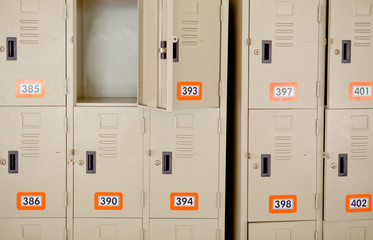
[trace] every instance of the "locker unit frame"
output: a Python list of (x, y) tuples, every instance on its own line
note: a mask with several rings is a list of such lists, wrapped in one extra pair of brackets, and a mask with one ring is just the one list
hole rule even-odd
[[(77, 67), (76, 64), (77, 59), (76, 42), (77, 30), (74, 26), (74, 22), (76, 21), (77, 13), (75, 6), (77, 0), (66, 0), (67, 32), (66, 36), (67, 52), (66, 64), (67, 68), (67, 120), (68, 124), (67, 145), (67, 185), (68, 189), (67, 226), (67, 231), (68, 239), (74, 239), (74, 207), (73, 203), (74, 195), (74, 165), (77, 166), (77, 159), (74, 159), (75, 150), (74, 149), (74, 107), (78, 106), (87, 107), (91, 106), (132, 107), (136, 106), (143, 109), (145, 119), (142, 124), (147, 132), (150, 125), (148, 119), (151, 111), (173, 111), (170, 103), (166, 108), (159, 110), (154, 110), (150, 107), (142, 106), (138, 103), (130, 103), (126, 104), (120, 103), (114, 103), (104, 104), (106, 103), (93, 104), (77, 103), (76, 92)], [(227, 93), (227, 80), (228, 32), (228, 0), (220, 0), (220, 27), (221, 31), (220, 36), (220, 71), (219, 75), (220, 79), (219, 90), (220, 88), (219, 105), (219, 122), (220, 128), (216, 131), (220, 131), (219, 142), (220, 146), (218, 156), (219, 154), (219, 181), (218, 183), (220, 195), (220, 208), (218, 208), (218, 221), (219, 239), (224, 239), (225, 229), (225, 191), (226, 139)], [(150, 179), (148, 174), (143, 174), (143, 194), (142, 235), (142, 239), (150, 239), (149, 230), (150, 226), (149, 191), (150, 185), (149, 183)], [(145, 140), (143, 152), (143, 173), (149, 172), (150, 168), (147, 153), (149, 141)], [(146, 0), (138, 1), (141, 9)], [(140, 72), (142, 67), (139, 59), (138, 67)], [(172, 71), (168, 70), (167, 74), (171, 77)], [(140, 97), (140, 91), (137, 95), (138, 102)], [(141, 48), (139, 48), (139, 57), (141, 53)], [(170, 0), (170, 6), (174, 0)], [(173, 64), (169, 60), (168, 64)], [(141, 78), (141, 74), (139, 74), (138, 78)], [(141, 33), (138, 33), (140, 37), (141, 40)], [(171, 46), (168, 50), (172, 49), (172, 43)], [(170, 43), (172, 39), (168, 39)]]
[[(250, 45), (249, 22), (249, 0), (233, 0), (230, 7), (235, 14), (231, 20), (234, 24), (233, 31), (235, 36), (233, 40), (236, 45), (229, 50), (233, 53), (234, 64), (231, 70), (235, 74), (233, 88), (235, 99), (229, 99), (230, 104), (234, 104), (234, 117), (229, 120), (234, 126), (232, 130), (234, 136), (230, 139), (233, 143), (231, 156), (234, 155), (234, 163), (231, 167), (233, 172), (228, 180), (228, 184), (234, 189), (234, 198), (228, 199), (234, 206), (226, 211), (233, 211), (233, 225), (230, 226), (233, 230), (230, 236), (234, 239), (244, 240), (248, 240), (249, 229), (248, 226), (248, 164), (249, 160), (248, 143), (248, 121), (249, 99), (248, 93), (249, 85), (248, 81), (249, 77), (249, 60)], [(318, 123), (315, 131), (318, 131), (317, 156), (317, 195), (314, 200), (317, 206), (315, 226), (316, 226), (315, 238), (322, 239), (322, 214), (323, 184), (323, 133), (324, 111), (324, 97), (325, 82), (324, 84), (325, 61), (322, 57), (325, 53), (325, 49), (326, 41), (325, 37), (326, 19), (326, 0), (320, 0), (319, 3), (318, 15), (319, 26), (319, 63), (318, 67), (319, 91), (318, 103), (315, 107), (318, 117)]]

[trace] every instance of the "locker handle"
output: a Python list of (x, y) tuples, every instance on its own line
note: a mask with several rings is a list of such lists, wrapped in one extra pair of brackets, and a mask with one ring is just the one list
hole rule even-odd
[(174, 37), (173, 46), (173, 62), (179, 62), (179, 39), (176, 37)]
[(172, 152), (163, 152), (162, 155), (162, 174), (172, 174)]
[(338, 175), (339, 177), (343, 176), (347, 176), (347, 170), (348, 158), (348, 154), (339, 154), (338, 157)]
[(86, 169), (86, 173), (89, 174), (95, 174), (96, 172), (96, 152), (94, 151), (87, 151), (86, 154), (86, 162), (87, 160)]
[(6, 37), (7, 45), (7, 60), (9, 61), (13, 61), (17, 60), (17, 38), (13, 37), (8, 37), (7, 39)]
[(271, 63), (272, 61), (272, 41), (270, 40), (263, 40), (262, 43), (262, 63)]
[(342, 63), (351, 63), (351, 40), (342, 40)]
[(14, 174), (12, 173), (18, 173), (18, 151), (9, 151), (8, 154), (9, 165), (8, 166), (8, 173)]
[(261, 177), (270, 177), (271, 175), (271, 155), (269, 154), (262, 154), (261, 157)]

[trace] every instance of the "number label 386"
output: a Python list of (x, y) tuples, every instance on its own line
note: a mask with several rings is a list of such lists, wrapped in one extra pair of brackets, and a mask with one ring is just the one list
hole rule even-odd
[(46, 196), (45, 198), (45, 193), (41, 192), (19, 192), (17, 195), (17, 209), (20, 210), (44, 210), (45, 208), (45, 202)]
[(295, 195), (279, 195), (277, 196), (270, 196), (269, 203), (269, 212), (272, 213), (295, 213), (297, 209), (297, 199)]

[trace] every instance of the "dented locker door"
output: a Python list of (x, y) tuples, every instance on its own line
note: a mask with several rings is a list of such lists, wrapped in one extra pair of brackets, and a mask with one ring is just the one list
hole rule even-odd
[(219, 159), (219, 131), (218, 129), (219, 109), (201, 109), (199, 110), (179, 110), (172, 113), (168, 113), (157, 111), (152, 111), (150, 121), (150, 149), (151, 153), (150, 160), (150, 218), (166, 217), (181, 218), (218, 218), (218, 187), (219, 177), (218, 173)]
[(64, 1), (52, 0), (21, 0), (17, 1), (9, 0), (3, 0), (0, 12), (0, 47), (3, 47), (3, 51), (0, 51), (0, 68), (7, 70), (0, 73), (0, 105), (49, 105), (60, 106), (65, 105), (65, 17), (64, 11), (65, 5)]
[(74, 113), (74, 147), (75, 151), (74, 180), (74, 205), (75, 217), (142, 217), (141, 201), (142, 185), (142, 155), (143, 141), (142, 126), (143, 110), (138, 108), (86, 107), (76, 107)]
[(301, 0), (285, 1), (263, 0), (253, 0), (250, 4), (250, 45), (249, 84), (249, 109), (262, 108), (317, 108), (317, 89), (319, 58), (319, 30), (318, 13), (319, 1), (309, 1)]
[(294, 240), (292, 239), (301, 240), (315, 240), (315, 232), (316, 226), (315, 222), (311, 221), (303, 221), (301, 222), (290, 222), (268, 223), (248, 223), (248, 233), (249, 235), (248, 240)]
[(42, 240), (66, 240), (65, 231), (65, 219), (47, 218), (39, 218), (17, 219), (0, 219), (0, 238), (5, 240), (21, 240), (25, 239)]
[(314, 220), (316, 216), (315, 204), (316, 184), (316, 147), (317, 143), (316, 134), (316, 124), (317, 114), (316, 110), (251, 110), (249, 113), (249, 150), (250, 156), (248, 174), (249, 189), (248, 210), (249, 222), (262, 221)]
[(218, 231), (218, 221), (213, 219), (179, 219), (175, 220), (165, 219), (158, 219), (154, 220), (150, 220), (150, 240), (176, 240), (180, 239), (201, 240), (213, 240), (220, 239)]
[(323, 231), (323, 239), (326, 240), (366, 240), (373, 239), (373, 221), (369, 221), (365, 220), (358, 221), (354, 220), (355, 221), (344, 221), (328, 222), (324, 222)]
[(141, 234), (142, 226), (142, 219), (114, 219), (93, 218), (89, 219), (74, 219), (74, 240), (100, 239), (111, 240), (118, 239), (139, 240), (143, 239)]
[(372, 172), (373, 168), (373, 164), (371, 160), (373, 155), (372, 142), (372, 138), (373, 110), (363, 110), (326, 110), (326, 154), (325, 167), (324, 194), (325, 208), (324, 218), (326, 221), (337, 220), (352, 220), (373, 219), (372, 214), (372, 198), (373, 188), (372, 184), (373, 178)]
[(329, 78), (328, 85), (328, 108), (373, 108), (373, 98), (372, 91), (373, 85), (372, 80), (373, 70), (371, 66), (373, 61), (373, 50), (371, 34), (373, 20), (372, 9), (373, 1), (334, 0), (329, 0), (329, 53), (328, 74)]
[(56, 107), (52, 108), (46, 107), (42, 108), (4, 107), (0, 109), (0, 121), (1, 131), (3, 136), (0, 141), (0, 190), (3, 194), (0, 195), (0, 217), (65, 217), (66, 167), (66, 144), (65, 121), (65, 109)]

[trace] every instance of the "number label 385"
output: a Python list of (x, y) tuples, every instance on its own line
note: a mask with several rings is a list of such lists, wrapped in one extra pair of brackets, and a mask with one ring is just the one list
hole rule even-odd
[(172, 193), (170, 197), (171, 199), (170, 203), (171, 202), (170, 206), (171, 210), (198, 210), (198, 193)]
[(269, 203), (269, 212), (272, 213), (295, 213), (297, 210), (297, 197), (294, 195), (279, 195), (277, 196), (270, 196)]
[(16, 97), (19, 98), (43, 98), (45, 95), (45, 84), (43, 80), (16, 80)]

